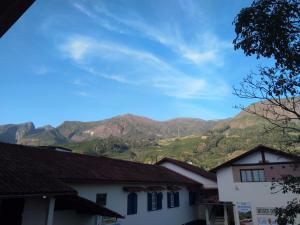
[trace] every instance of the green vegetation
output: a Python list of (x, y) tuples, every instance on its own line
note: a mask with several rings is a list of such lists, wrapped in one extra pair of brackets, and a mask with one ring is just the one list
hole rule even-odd
[[(266, 132), (262, 125), (251, 126), (245, 129), (233, 128), (226, 124), (224, 127), (209, 131), (201, 135), (194, 135), (178, 138), (160, 139), (143, 139), (139, 140), (109, 137), (109, 138), (67, 144), (63, 146), (69, 148), (76, 152), (95, 155), (100, 155), (117, 158), (142, 162), (149, 163), (154, 163), (164, 157), (170, 157), (181, 160), (191, 162), (194, 164), (208, 169), (228, 160), (233, 157), (261, 144), (280, 149), (283, 141), (283, 137), (280, 133), (270, 132)], [(289, 138), (298, 138), (292, 132)]]

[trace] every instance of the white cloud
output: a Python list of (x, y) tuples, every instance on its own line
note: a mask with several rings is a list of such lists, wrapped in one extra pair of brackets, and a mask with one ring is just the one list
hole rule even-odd
[[(164, 21), (159, 24), (148, 23), (136, 13), (131, 13), (134, 15), (129, 17), (128, 13), (125, 15), (108, 10), (104, 5), (96, 5), (91, 9), (84, 8), (84, 10), (81, 10), (84, 6), (77, 3), (77, 7), (87, 15), (94, 15), (89, 17), (93, 19), (97, 14), (102, 16), (97, 17), (97, 21), (104, 17), (110, 18), (110, 20), (136, 31), (136, 35), (140, 35), (157, 42), (167, 47), (176, 53), (180, 57), (181, 57), (188, 62), (200, 66), (206, 63), (211, 63), (217, 66), (223, 66), (223, 51), (232, 47), (231, 43), (220, 39), (212, 32), (204, 31), (199, 28), (199, 31), (195, 30), (193, 41), (183, 39), (182, 29), (175, 24), (173, 24), (169, 21)], [(180, 4), (184, 11), (191, 11), (192, 16), (198, 15), (197, 11), (201, 11), (198, 6), (196, 7), (194, 1), (189, 1), (189, 3), (184, 7)], [(199, 22), (199, 27), (201, 27), (200, 20)]]
[(85, 37), (76, 38), (78, 37), (72, 37), (72, 38), (60, 46), (61, 51), (65, 53), (74, 60), (79, 61), (83, 58), (84, 58), (87, 53), (91, 50), (94, 44), (92, 39)]
[(115, 43), (111, 43), (97, 40), (86, 36), (76, 35), (67, 39), (60, 47), (62, 53), (76, 63), (78, 67), (91, 74), (106, 79), (113, 80), (120, 83), (145, 86), (155, 88), (161, 91), (165, 95), (183, 99), (208, 99), (219, 98), (228, 93), (229, 89), (226, 84), (214, 79), (208, 79), (203, 76), (193, 76), (183, 73), (161, 59), (150, 53), (140, 50), (126, 47)]

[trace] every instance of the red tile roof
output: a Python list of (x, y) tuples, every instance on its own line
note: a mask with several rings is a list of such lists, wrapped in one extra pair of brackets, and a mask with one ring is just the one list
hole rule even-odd
[(166, 158), (164, 158), (155, 164), (159, 165), (165, 162), (173, 163), (174, 164), (182, 168), (190, 171), (208, 179), (215, 181), (217, 180), (215, 174), (207, 171), (197, 166), (192, 165), (188, 163), (181, 161), (170, 158), (164, 157)]
[(97, 157), (85, 155), (38, 148), (20, 145), (0, 143), (0, 195), (9, 194), (29, 194), (45, 192), (46, 193), (71, 193), (75, 191), (62, 182), (76, 182), (98, 182), (141, 183), (166, 184), (174, 184), (193, 185), (196, 183), (189, 179), (158, 165), (152, 165), (132, 162), (104, 157)]

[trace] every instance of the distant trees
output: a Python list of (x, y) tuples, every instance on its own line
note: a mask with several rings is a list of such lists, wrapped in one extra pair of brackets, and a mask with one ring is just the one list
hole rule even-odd
[[(297, 138), (292, 141), (299, 141), (300, 104), (300, 4), (299, 0), (254, 0), (250, 7), (244, 8), (239, 12), (234, 21), (236, 37), (233, 41), (234, 48), (243, 50), (246, 56), (254, 55), (258, 58), (263, 57), (270, 58), (275, 64), (271, 66), (260, 66), (257, 73), (251, 73), (244, 78), (239, 87), (234, 88), (234, 93), (239, 97), (261, 101), (261, 107), (257, 108), (253, 106), (247, 108), (240, 106), (243, 110), (269, 121), (270, 126), (268, 129), (281, 131), (283, 135), (289, 132), (294, 132)], [(293, 224), (295, 219), (296, 215), (300, 213), (300, 199), (294, 199), (284, 208), (276, 208), (277, 223), (281, 225)], [(300, 194), (300, 179), (295, 177), (287, 176), (273, 184), (273, 189), (276, 188), (285, 193), (289, 192), (297, 194)]]

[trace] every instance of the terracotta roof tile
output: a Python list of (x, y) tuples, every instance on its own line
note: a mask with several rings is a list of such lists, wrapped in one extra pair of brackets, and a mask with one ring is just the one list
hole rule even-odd
[(104, 157), (97, 157), (53, 150), (41, 149), (34, 147), (2, 143), (0, 143), (0, 195), (12, 193), (38, 193), (42, 192), (49, 193), (56, 193), (63, 192), (70, 193), (75, 191), (62, 182), (104, 182), (142, 183), (165, 184), (175, 184), (194, 185), (195, 182), (187, 178), (158, 165), (154, 165), (138, 163)]

